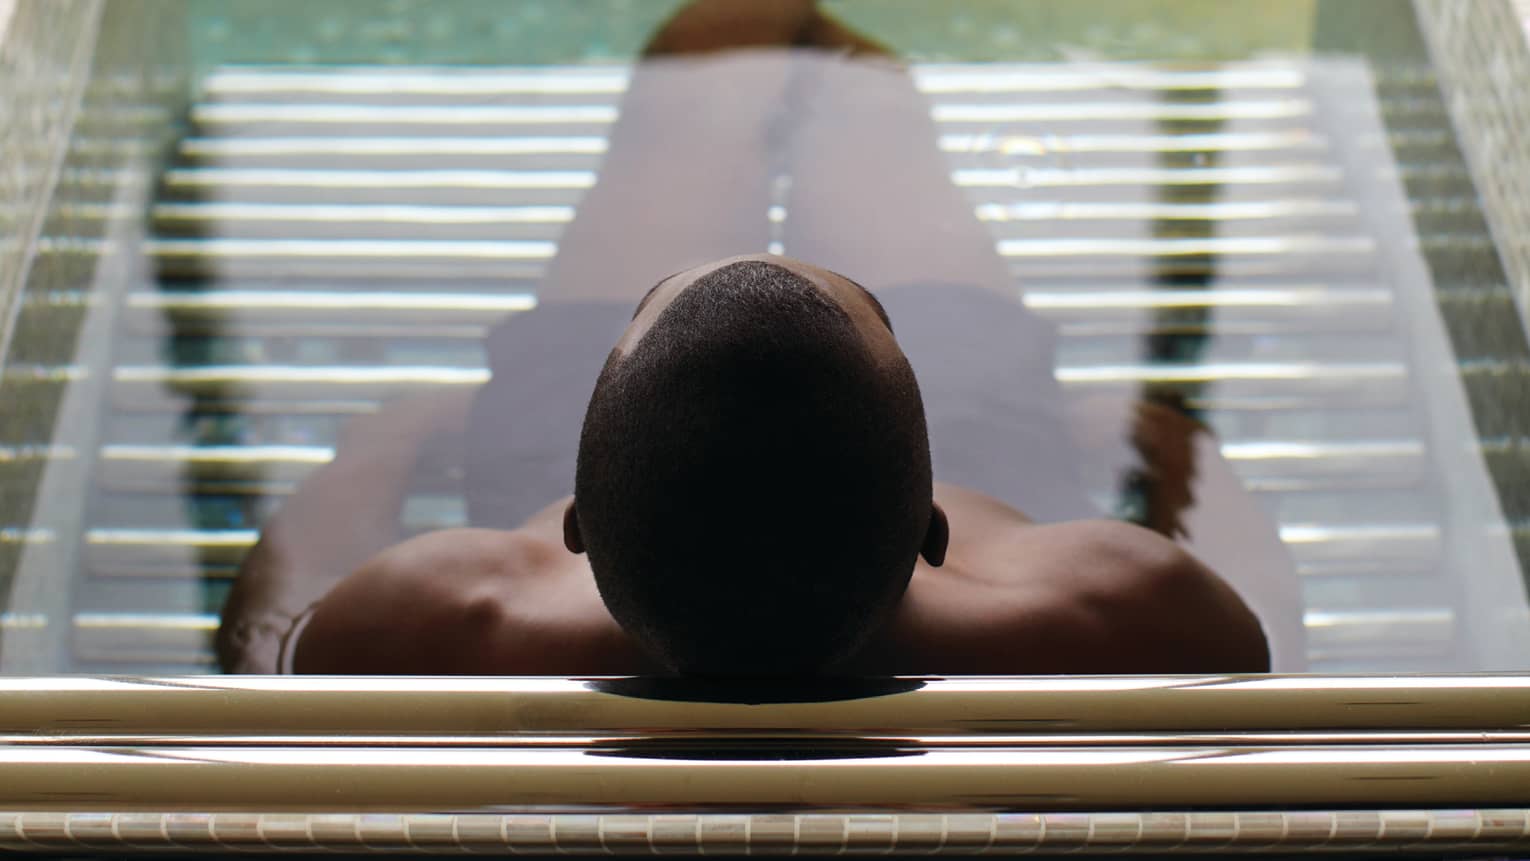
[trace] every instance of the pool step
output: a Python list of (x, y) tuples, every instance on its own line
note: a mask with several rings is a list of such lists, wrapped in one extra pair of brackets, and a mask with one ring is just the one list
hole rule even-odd
[[(474, 365), (298, 365), (233, 364), (225, 365), (149, 366), (125, 365), (113, 369), (112, 405), (123, 412), (179, 412), (195, 397), (202, 408), (245, 411), (322, 410), (349, 412), (351, 404), (446, 388), (471, 388), (489, 380), (488, 369)], [(1120, 392), (1151, 385), (1181, 388), (1193, 406), (1230, 412), (1284, 410), (1317, 406), (1344, 408), (1402, 407), (1409, 399), (1408, 369), (1400, 362), (1288, 362), (1232, 361), (1224, 362), (1167, 364), (1147, 363), (1059, 366), (1054, 371), (1066, 392)]]
[[(297, 236), (312, 239), (360, 240), (364, 239), (486, 241), (555, 239), (573, 217), (574, 206), (560, 203), (508, 206), (404, 202), (306, 203), (195, 200), (184, 202), (161, 202), (150, 211), (156, 231), (164, 239), (206, 238), (277, 241)], [(1267, 235), (1302, 235), (1316, 228), (1343, 226), (1360, 214), (1353, 202), (1310, 196), (1250, 201), (1183, 202), (1134, 201), (1123, 195), (1122, 200), (992, 202), (978, 205), (974, 213), (999, 238), (1096, 236), (1111, 229), (1122, 232), (1148, 219), (1167, 222), (1171, 233), (1193, 234), (1214, 225), (1221, 236), (1255, 239)], [(785, 209), (777, 206), (763, 215), (774, 221), (784, 221)], [(1469, 229), (1484, 230), (1478, 222)]]
[[(122, 323), (133, 334), (159, 337), (171, 329), (179, 336), (203, 335), (230, 338), (270, 338), (316, 336), (335, 338), (389, 338), (394, 344), (426, 339), (481, 339), (490, 327), (509, 315), (536, 307), (535, 292), (508, 289), (467, 291), (423, 290), (414, 285), (396, 290), (314, 288), (303, 290), (235, 285), (215, 290), (136, 291), (128, 295)], [(1214, 289), (1145, 289), (1124, 284), (1072, 286), (1029, 285), (1021, 298), (1027, 308), (1055, 323), (1062, 337), (1140, 336), (1145, 332), (1203, 332), (1222, 335), (1277, 334), (1296, 336), (1318, 332), (1385, 332), (1395, 324), (1392, 292), (1384, 287), (1360, 285), (1335, 286), (1251, 282), (1246, 285), (1225, 282)]]
[[(117, 443), (103, 446), (98, 455), (99, 482), (106, 490), (179, 494), (187, 483), (201, 487), (226, 489), (222, 492), (266, 494), (290, 492), (291, 486), (333, 458), (334, 447), (321, 445), (134, 445)], [(1418, 486), (1428, 473), (1424, 443), (1416, 440), (1308, 441), (1258, 441), (1225, 443), (1221, 449), (1241, 478), (1255, 490), (1303, 490)], [(5, 452), (0, 449), (0, 462), (4, 462)]]

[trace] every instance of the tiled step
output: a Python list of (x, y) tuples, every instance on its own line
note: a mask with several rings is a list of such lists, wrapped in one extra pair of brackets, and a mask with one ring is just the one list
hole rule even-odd
[[(557, 204), (507, 206), (392, 202), (372, 203), (273, 203), (237, 202), (161, 202), (150, 213), (160, 238), (249, 239), (417, 239), (492, 240), (555, 239), (573, 218), (574, 206)], [(1249, 201), (1181, 202), (1113, 201), (980, 203), (974, 213), (999, 239), (1121, 233), (1146, 221), (1166, 222), (1166, 228), (1203, 235), (1214, 230), (1217, 236), (1308, 235), (1323, 229), (1354, 234), (1358, 207), (1351, 202), (1309, 196)], [(761, 213), (762, 220), (785, 221), (786, 209), (777, 206)], [(1455, 226), (1447, 213), (1441, 217), (1442, 226)]]
[[(420, 102), (436, 101), (451, 105), (495, 95), (517, 94), (569, 98), (584, 96), (617, 97), (627, 89), (631, 74), (626, 67), (504, 67), (489, 69), (365, 66), (303, 70), (287, 67), (229, 66), (214, 71), (201, 80), (202, 99), (262, 102), (392, 100), (402, 96)], [(1013, 64), (992, 63), (975, 66), (960, 64), (920, 64), (911, 71), (917, 87), (929, 94), (1044, 94), (1141, 91), (1173, 93), (1239, 91), (1278, 92), (1302, 88), (1308, 80), (1305, 70), (1289, 63), (1239, 63), (1212, 68), (1171, 69), (1145, 64), (1108, 63), (1095, 65)]]
[[(313, 470), (333, 459), (334, 450), (331, 446), (265, 445), (215, 446), (106, 444), (99, 452), (99, 484), (106, 489), (182, 494), (186, 483), (224, 488), (230, 493), (283, 493)], [(1365, 440), (1361, 441), (1246, 441), (1222, 445), (1222, 451), (1242, 479), (1258, 490), (1309, 490), (1383, 486), (1406, 487), (1423, 481), (1427, 465), (1423, 443), (1409, 440)]]
[[(592, 168), (608, 148), (604, 134), (567, 135), (539, 134), (480, 136), (402, 136), (391, 134), (375, 136), (292, 135), (265, 137), (193, 137), (182, 140), (177, 153), (184, 164), (200, 167), (402, 168), (438, 168), (535, 167)], [(1162, 158), (1242, 160), (1267, 164), (1314, 160), (1330, 148), (1327, 139), (1303, 127), (1270, 131), (1211, 132), (1191, 135), (1108, 133), (1043, 134), (950, 132), (937, 137), (937, 146), (958, 164), (987, 161), (996, 158), (1037, 161), (1065, 158), (1074, 164), (1097, 165)], [(1423, 152), (1439, 143), (1433, 136), (1418, 134), (1403, 140)]]
[[(546, 240), (452, 241), (448, 240), (198, 239), (156, 239), (148, 243), (161, 277), (169, 278), (411, 280), (425, 279), (433, 273), (446, 282), (518, 280), (536, 278), (556, 253), (556, 243)], [(1104, 274), (1179, 261), (1210, 269), (1212, 257), (1220, 270), (1261, 272), (1368, 271), (1374, 263), (1375, 242), (1360, 236), (1273, 235), (1248, 237), (1148, 238), (1125, 236), (1078, 239), (1002, 239), (997, 250), (1021, 271)]]

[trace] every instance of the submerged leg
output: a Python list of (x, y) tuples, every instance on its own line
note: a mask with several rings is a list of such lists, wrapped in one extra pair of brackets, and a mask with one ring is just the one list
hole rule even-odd
[(926, 412), (936, 479), (992, 495), (1038, 521), (1053, 522), (1100, 515), (1085, 494), (1061, 408), (1062, 397), (1053, 373), (1054, 332), (1020, 303), (1018, 287), (967, 199), (953, 184), (926, 101), (904, 69), (885, 56), (865, 51), (866, 42), (837, 25), (823, 29), (844, 43), (839, 51), (804, 57), (794, 72), (789, 99), (796, 111), (784, 236), (785, 252), (835, 270), (878, 293), (890, 315), (894, 330), (918, 377)]
[(806, 0), (748, 3), (737, 0), (703, 0), (685, 6), (654, 36), (634, 72), (596, 184), (579, 205), (577, 217), (565, 233), (543, 287), (544, 298), (555, 300), (635, 300), (666, 275), (721, 257), (766, 250), (770, 180), (778, 159), (773, 157), (793, 46), (812, 17), (812, 3)]
[(805, 59), (794, 72), (789, 99), (795, 112), (790, 168), (791, 182), (784, 243), (786, 253), (849, 275), (874, 290), (912, 283), (973, 285), (1019, 296), (990, 235), (975, 217), (973, 206), (952, 182), (949, 167), (939, 148), (928, 101), (918, 92), (906, 70), (887, 57), (867, 52), (866, 43), (836, 24), (823, 30), (845, 43), (841, 53), (822, 53)]
[(1127, 470), (1143, 475), (1144, 507), (1139, 523), (1176, 541), (1218, 573), (1259, 617), (1270, 645), (1274, 672), (1299, 672), (1306, 669), (1306, 637), (1302, 589), (1295, 565), (1272, 517), (1243, 485), (1221, 451), (1219, 441), (1206, 426), (1174, 409), (1125, 397), (1103, 395), (1077, 399), (1068, 405), (1072, 435), (1095, 473), (1106, 473), (1105, 484), (1114, 483), (1115, 476)]

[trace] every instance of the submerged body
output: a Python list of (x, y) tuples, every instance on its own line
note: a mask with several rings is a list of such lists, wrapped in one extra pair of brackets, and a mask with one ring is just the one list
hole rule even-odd
[[(945, 367), (932, 370), (941, 385), (927, 386), (936, 477), (961, 476), (991, 493), (945, 482), (935, 484), (932, 497), (939, 517), (897, 605), (853, 655), (822, 670), (843, 673), (1227, 672), (1268, 670), (1270, 654), (1259, 622), (1233, 589), (1181, 547), (1155, 532), (1107, 519), (1071, 519), (1085, 504), (1071, 477), (1062, 417), (1045, 411), (1020, 416), (1025, 404), (1045, 405), (1050, 375), (1028, 363), (995, 361), (999, 353), (1030, 349), (1012, 306), (990, 296), (968, 297), (968, 308), (1006, 327), (1013, 339), (982, 352), (981, 366), (963, 367), (952, 356), (975, 351), (937, 351)], [(283, 668), (299, 672), (567, 674), (631, 673), (668, 669), (623, 631), (606, 608), (581, 541), (568, 535), (576, 507), (571, 497), (543, 508), (515, 529), (476, 528), (429, 533), (386, 550), (336, 586), (285, 640)], [(618, 337), (612, 362), (642, 338), (667, 306), (703, 273), (759, 263), (803, 274), (851, 315), (871, 348), (900, 359), (902, 354), (869, 294), (837, 274), (785, 258), (761, 256), (720, 261), (662, 281)], [(508, 486), (544, 465), (565, 473), (574, 452), (565, 434), (497, 446), (495, 434), (480, 435), (507, 463), (486, 458), (470, 472), (470, 486), (480, 487), (478, 522), (515, 511), (513, 489), (492, 481), (497, 471)], [(474, 410), (481, 420), (509, 406), (511, 416), (525, 408), (513, 383), (504, 399), (487, 387)], [(909, 317), (909, 339), (916, 343), (944, 326), (937, 313)], [(755, 601), (771, 584), (743, 579), (735, 585), (739, 602)], [(998, 496), (1041, 506), (1047, 523), (1038, 523)], [(716, 577), (727, 579), (746, 559), (715, 558)], [(983, 369), (989, 374), (1009, 372), (1002, 389), (1019, 394), (1012, 409)], [(976, 321), (956, 316), (956, 332), (981, 330)], [(790, 615), (778, 620), (782, 639), (794, 635)], [(950, 293), (938, 295), (950, 310), (965, 304)], [(816, 561), (807, 557), (795, 566), (811, 572)], [(1014, 448), (1022, 443), (1030, 458), (1016, 458)], [(909, 307), (900, 299), (887, 303), (894, 311)]]
[[(1205, 428), (1129, 398), (1101, 404), (1065, 404), (1053, 378), (1050, 330), (1022, 307), (1010, 273), (950, 180), (923, 103), (901, 70), (805, 3), (703, 2), (688, 5), (656, 38), (628, 93), (599, 178), (562, 239), (535, 311), (508, 322), (487, 344), (495, 379), (479, 393), (454, 392), (397, 402), (353, 423), (336, 452), (265, 525), (226, 606), (217, 644), (224, 669), (241, 672), (591, 674), (674, 670), (617, 621), (584, 548), (582, 499), (570, 501), (579, 428), (596, 374), (640, 346), (663, 310), (704, 274), (738, 263), (784, 268), (808, 281), (852, 321), (874, 363), (911, 362), (929, 418), (923, 533), (862, 537), (849, 550), (889, 540), (908, 545), (907, 567), (890, 572), (886, 600), (867, 612), (858, 646), (814, 671), (857, 674), (1224, 672), (1269, 670), (1272, 643), (1293, 670), (1303, 654), (1300, 589), (1273, 527), (1241, 489)], [(465, 432), (469, 436), (466, 491), (473, 526), (398, 540), (398, 521), (415, 463), (434, 434)], [(1127, 437), (1163, 470), (1164, 534), (1102, 518), (1083, 492), (1079, 451), (1122, 447)], [(736, 587), (738, 604), (769, 603), (774, 576), (798, 581), (821, 561), (812, 554), (793, 554), (790, 516), (753, 543), (785, 561)], [(718, 258), (767, 245), (771, 179), (784, 163), (792, 174), (785, 247), (825, 268), (770, 255)], [(728, 573), (759, 554), (723, 541), (711, 550), (710, 566), (725, 584), (713, 602), (726, 615)], [(788, 603), (770, 608), (767, 637), (791, 638), (803, 626)], [(870, 293), (835, 272), (854, 274), (886, 305), (897, 339)], [(753, 34), (739, 41), (714, 24), (718, 14)], [(639, 286), (678, 268), (643, 300)], [(770, 50), (808, 44), (829, 51)]]

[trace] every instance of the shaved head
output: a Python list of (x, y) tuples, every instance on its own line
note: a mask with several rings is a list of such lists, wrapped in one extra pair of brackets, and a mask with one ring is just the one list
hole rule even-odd
[(645, 298), (598, 379), (581, 434), (572, 519), (611, 614), (656, 657), (682, 673), (774, 675), (824, 672), (855, 650), (902, 596), (931, 519), (932, 497), (928, 442), (917, 384), (875, 300), (847, 278), (783, 258), (732, 258), (665, 278)]

